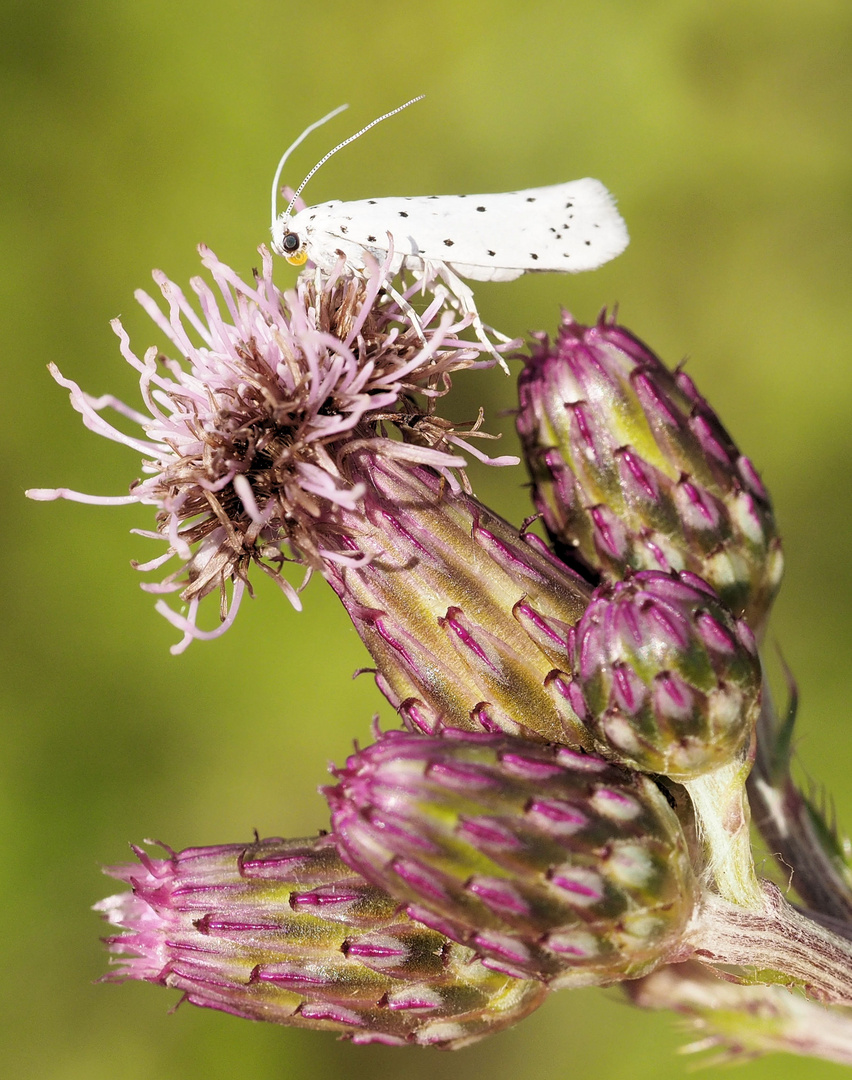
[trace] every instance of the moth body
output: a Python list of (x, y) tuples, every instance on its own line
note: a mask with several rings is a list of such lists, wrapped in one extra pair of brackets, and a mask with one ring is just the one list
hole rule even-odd
[[(320, 273), (331, 273), (344, 259), (344, 272), (360, 277), (368, 270), (367, 257), (381, 265), (387, 264), (391, 278), (406, 270), (467, 316), (480, 342), (508, 370), (491, 341), (477, 309), (472, 289), (463, 279), (479, 281), (509, 281), (529, 272), (577, 272), (595, 269), (621, 253), (629, 241), (626, 226), (604, 184), (590, 178), (526, 190), (479, 195), (439, 195), (326, 202), (291, 213), (306, 182), (334, 154), (380, 122), (410, 106), (418, 97), (379, 117), (329, 151), (306, 176), (283, 213), (276, 215), (278, 182), (289, 155), (312, 132), (347, 106), (342, 106), (305, 129), (280, 159), (272, 185), (272, 250), (297, 267), (310, 261)], [(418, 317), (404, 296), (388, 282), (384, 289), (423, 336)], [(506, 336), (490, 331), (499, 341), (508, 342)]]
[(381, 262), (388, 256), (390, 234), (393, 240), (392, 274), (405, 270), (420, 273), (428, 266), (445, 267), (457, 276), (478, 281), (509, 281), (527, 272), (578, 272), (597, 268), (622, 252), (628, 243), (627, 229), (608, 191), (598, 180), (587, 179), (513, 192), (478, 195), (451, 195), (368, 199), (349, 202), (333, 201), (277, 216), (273, 226), (272, 250), (298, 266), (307, 261), (328, 272), (344, 254), (349, 271), (364, 271), (364, 252)]

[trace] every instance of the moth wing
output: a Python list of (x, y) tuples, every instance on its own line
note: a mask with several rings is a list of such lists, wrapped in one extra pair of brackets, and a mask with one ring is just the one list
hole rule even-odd
[(402, 261), (444, 263), (460, 276), (473, 280), (509, 281), (532, 271), (578, 272), (597, 268), (624, 251), (630, 237), (612, 196), (600, 181), (589, 178), (560, 184), (514, 192), (479, 195), (452, 195), (373, 199), (334, 204), (324, 224), (328, 232), (378, 253), (387, 249), (387, 232), (393, 234), (396, 266)]
[(463, 238), (444, 259), (459, 275), (475, 280), (510, 280), (526, 272), (578, 272), (597, 268), (622, 252), (630, 241), (626, 227), (609, 192), (598, 180), (588, 179), (516, 192), (465, 197), (465, 227), (459, 226), (455, 231)]
[(295, 232), (297, 224), (308, 232), (311, 261), (325, 266), (337, 249), (344, 251), (354, 266), (358, 264), (358, 252), (366, 249), (379, 259), (387, 252), (389, 232), (393, 237), (395, 256), (392, 267), (395, 272), (404, 262), (411, 268), (426, 262), (444, 263), (460, 276), (473, 280), (508, 281), (532, 271), (577, 272), (596, 268), (622, 252), (628, 243), (627, 229), (608, 190), (597, 180), (585, 179), (551, 186), (506, 193), (385, 198), (321, 204), (303, 210), (292, 219)]
[(444, 261), (460, 277), (478, 281), (484, 281), (503, 282), (515, 280), (526, 272), (527, 268), (489, 266), (473, 263), (469, 264), (460, 262), (454, 258)]
[(331, 214), (333, 224), (323, 215), (323, 226), (337, 237), (359, 243), (375, 255), (387, 250), (387, 233), (393, 236), (396, 269), (404, 262), (410, 268), (417, 269), (428, 263), (448, 265), (460, 276), (478, 280), (510, 281), (520, 276), (529, 268), (520, 265), (508, 266), (501, 263), (493, 246), (494, 236), (499, 230), (503, 213), (491, 207), (494, 201), (506, 200), (506, 210), (515, 196), (502, 194), (483, 196), (453, 195), (379, 198), (337, 204)]

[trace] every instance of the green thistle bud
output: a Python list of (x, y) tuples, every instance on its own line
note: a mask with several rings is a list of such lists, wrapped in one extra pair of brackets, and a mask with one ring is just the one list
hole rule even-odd
[(693, 910), (695, 883), (680, 822), (659, 788), (649, 778), (571, 749), (502, 736), (448, 732), (441, 738), (391, 731), (374, 745), (353, 755), (337, 773), (338, 785), (327, 790), (337, 842), (348, 863), (408, 904), (409, 915), (478, 950), (486, 965), (519, 977), (532, 974), (556, 986), (601, 985), (646, 973), (677, 952), (680, 937)]
[(736, 621), (705, 581), (687, 572), (678, 575), (649, 570), (600, 587), (578, 626), (569, 634), (574, 680), (569, 687), (570, 700), (589, 728), (597, 750), (631, 767), (662, 774), (683, 783), (691, 796), (711, 875), (723, 896), (743, 906), (760, 906), (762, 899), (754, 871), (749, 836), (749, 809), (744, 787), (751, 764), (761, 697), (761, 669), (753, 634), (744, 620)]
[(517, 423), (533, 485), (535, 503), (561, 556), (591, 572), (619, 578), (632, 569), (689, 570), (708, 581), (735, 615), (743, 615), (759, 634), (781, 581), (783, 560), (770, 500), (750, 460), (743, 456), (684, 371), (670, 372), (646, 346), (613, 322), (602, 317), (596, 327), (583, 327), (566, 316), (553, 346), (543, 337), (519, 379), (520, 408)]
[(363, 450), (350, 456), (347, 475), (362, 488), (358, 510), (340, 513), (348, 534), (341, 541), (348, 559), (327, 559), (322, 571), (339, 596), (376, 663), (378, 684), (410, 728), (431, 734), (443, 726), (536, 735), (580, 745), (588, 739), (568, 700), (567, 632), (584, 611), (591, 589), (555, 558), (533, 536), (528, 539), (464, 491), (453, 492), (438, 472), (397, 462), (385, 454)]
[(251, 844), (189, 849), (157, 860), (134, 848), (142, 864), (111, 868), (108, 873), (132, 885), (133, 891), (110, 897), (95, 907), (124, 932), (107, 940), (120, 965), (112, 981), (135, 978), (182, 990), (186, 1001), (251, 1019), (333, 1031), (353, 1041), (460, 1047), (516, 1022), (540, 1005), (547, 991), (540, 982), (512, 978), (484, 967), (471, 950), (406, 917), (393, 897), (353, 873), (340, 859), (330, 837), (309, 840), (264, 840)]
[(672, 575), (645, 570), (624, 581), (601, 585), (569, 639), (574, 679), (568, 692), (575, 709), (591, 731), (597, 751), (628, 766), (686, 782), (738, 757), (751, 738), (759, 709), (761, 670), (753, 635), (745, 622), (734, 619), (705, 582), (691, 574)]

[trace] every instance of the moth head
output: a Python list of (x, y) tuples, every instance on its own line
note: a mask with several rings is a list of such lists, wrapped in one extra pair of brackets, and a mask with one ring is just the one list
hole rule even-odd
[(424, 96), (420, 95), (393, 110), (379, 117), (329, 151), (310, 171), (292, 195), (286, 210), (277, 216), (278, 187), (284, 166), (290, 155), (308, 135), (347, 107), (343, 105), (334, 110), (318, 121), (308, 126), (284, 153), (277, 166), (273, 180), (271, 198), (272, 226), (272, 251), (293, 265), (300, 266), (308, 261), (307, 238), (300, 232), (293, 231), (291, 213), (298, 201), (300, 194), (309, 180), (328, 159), (344, 147), (384, 120), (398, 113)]
[(289, 214), (283, 213), (276, 218), (272, 226), (272, 239), (271, 246), (274, 253), (286, 259), (290, 264), (298, 266), (303, 265), (308, 259), (306, 241), (305, 237), (292, 229), (292, 219)]

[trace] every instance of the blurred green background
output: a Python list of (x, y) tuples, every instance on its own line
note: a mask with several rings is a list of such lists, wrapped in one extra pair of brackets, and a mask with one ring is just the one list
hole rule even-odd
[[(563, 993), (515, 1030), (461, 1053), (352, 1047), (329, 1036), (267, 1027), (188, 1007), (168, 1015), (177, 995), (147, 985), (96, 986), (107, 962), (90, 904), (114, 889), (98, 868), (128, 858), (127, 841), (156, 836), (174, 847), (315, 832), (327, 819), (315, 786), (368, 725), (381, 700), (370, 679), (349, 677), (366, 657), (327, 587), (313, 582), (300, 616), (262, 580), (230, 634), (172, 658), (175, 633), (154, 611), (128, 561), (153, 555), (156, 547), (128, 530), (152, 524), (145, 509), (28, 503), (24, 487), (58, 485), (119, 494), (138, 473), (135, 455), (86, 432), (44, 367), (50, 359), (89, 390), (136, 400), (132, 372), (122, 363), (108, 320), (120, 313), (138, 350), (160, 340), (132, 297), (157, 266), (182, 283), (198, 271), (198, 241), (247, 274), (268, 234), (268, 190), (279, 154), (303, 127), (345, 100), (352, 108), (298, 151), (285, 178), (294, 184), (334, 141), (418, 92), (428, 99), (338, 155), (311, 183), (308, 199), (506, 190), (595, 175), (616, 193), (633, 237), (628, 253), (600, 271), (575, 278), (540, 276), (476, 289), (483, 317), (510, 334), (555, 328), (562, 304), (583, 320), (618, 300), (622, 320), (672, 364), (689, 355), (688, 369), (770, 485), (786, 542), (788, 573), (770, 633), (799, 680), (803, 701), (798, 749), (805, 774), (828, 785), (841, 823), (852, 824), (848, 703), (852, 578), (849, 559), (852, 233), (852, 7), (847, 0), (546, 0), (540, 3), (295, 4), (266, 0), (72, 4), (6, 0), (0, 12), (0, 232), (2, 256), (4, 595), (0, 811), (4, 926), (0, 1012), (9, 1076), (65, 1079), (337, 1076), (574, 1080), (685, 1075), (690, 1060), (674, 1056), (683, 1038), (671, 1016), (634, 1013), (609, 992)], [(479, 494), (517, 522), (529, 513), (520, 470), (472, 473)], [(470, 415), (482, 400), (494, 427), (512, 402), (512, 383), (496, 372), (457, 381)], [(747, 1066), (751, 1077), (828, 1077), (837, 1066), (775, 1057)]]

